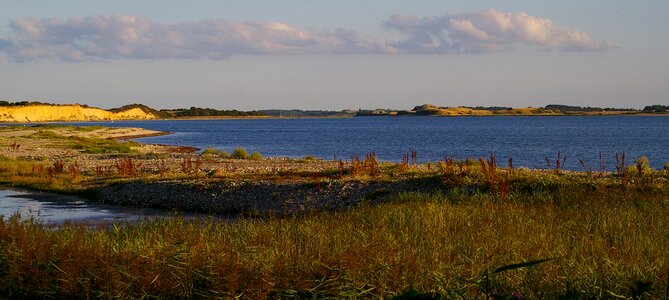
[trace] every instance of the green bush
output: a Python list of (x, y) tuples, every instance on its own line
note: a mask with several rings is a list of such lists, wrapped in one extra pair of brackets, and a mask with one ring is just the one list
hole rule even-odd
[(221, 157), (226, 158), (230, 157), (230, 155), (227, 151), (221, 150), (216, 149), (211, 147), (207, 147), (202, 153), (204, 155), (212, 155)]
[(251, 160), (262, 160), (263, 158), (263, 157), (258, 151), (254, 151), (254, 153), (253, 151), (250, 157)]
[(246, 149), (240, 147), (233, 150), (232, 157), (238, 159), (246, 159), (248, 158), (248, 154)]
[(669, 162), (666, 162), (664, 165), (664, 170), (665, 174), (669, 175)]

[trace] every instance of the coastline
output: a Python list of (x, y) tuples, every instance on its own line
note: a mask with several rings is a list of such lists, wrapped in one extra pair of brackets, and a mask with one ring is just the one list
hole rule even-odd
[[(479, 162), (456, 167), (454, 162), (443, 162), (420, 164), (381, 162), (374, 157), (363, 160), (337, 161), (314, 159), (265, 158), (254, 160), (199, 153), (195, 147), (139, 143), (129, 140), (141, 137), (163, 135), (171, 133), (137, 128), (109, 128), (100, 126), (84, 127), (50, 125), (31, 127), (19, 126), (0, 128), (0, 137), (4, 141), (0, 151), (7, 169), (17, 168), (16, 174), (5, 174), (0, 182), (8, 185), (43, 191), (78, 194), (100, 203), (219, 213), (251, 212), (261, 214), (287, 215), (326, 210), (339, 210), (362, 202), (371, 203), (382, 202), (403, 193), (422, 192), (433, 194), (445, 194), (461, 186), (450, 183), (445, 174), (453, 173), (459, 176), (478, 176)], [(589, 172), (518, 169), (499, 168), (495, 176), (512, 172), (515, 176), (552, 178), (556, 176), (569, 177), (567, 184), (577, 184), (582, 181), (597, 180), (605, 184), (617, 174), (600, 172), (596, 178)], [(467, 184), (472, 190), (490, 190), (490, 179), (478, 178)], [(109, 145), (90, 148), (82, 146), (100, 139), (108, 140)], [(116, 149), (126, 149), (118, 153)]]

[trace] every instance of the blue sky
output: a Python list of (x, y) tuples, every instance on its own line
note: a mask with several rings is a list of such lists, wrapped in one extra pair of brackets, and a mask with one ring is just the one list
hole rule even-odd
[(300, 108), (305, 109), (384, 108), (406, 109), (426, 102), (446, 106), (469, 105), (540, 106), (555, 103), (590, 106), (641, 107), (650, 104), (669, 104), (669, 22), (665, 16), (669, 9), (668, 1), (411, 1), (407, 0), (349, 1), (288, 0), (278, 1), (0, 1), (0, 99), (12, 101), (34, 100), (61, 103), (81, 103), (108, 108), (131, 103), (142, 103), (158, 108), (199, 106), (226, 109)]

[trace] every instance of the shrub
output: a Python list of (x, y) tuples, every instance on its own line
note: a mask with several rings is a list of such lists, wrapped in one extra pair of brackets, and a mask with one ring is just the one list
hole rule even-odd
[(648, 158), (644, 156), (642, 156), (635, 159), (635, 166), (639, 176), (651, 173), (651, 169)]
[(246, 159), (248, 158), (248, 154), (246, 149), (240, 147), (233, 150), (232, 157), (238, 159)]
[(216, 149), (211, 147), (209, 147), (203, 151), (202, 154), (205, 155), (213, 155), (221, 157), (226, 158), (230, 157), (230, 155), (227, 151), (221, 150)]
[(664, 165), (664, 170), (665, 174), (669, 175), (669, 162), (666, 162)]
[(258, 151), (254, 151), (254, 153), (253, 151), (250, 157), (251, 160), (262, 160), (263, 158), (263, 157)]

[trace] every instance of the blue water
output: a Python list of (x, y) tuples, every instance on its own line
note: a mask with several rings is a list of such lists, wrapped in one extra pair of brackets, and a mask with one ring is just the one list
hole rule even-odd
[(229, 151), (237, 147), (243, 147), (250, 151), (258, 151), (265, 156), (301, 157), (308, 155), (331, 159), (336, 158), (347, 159), (374, 151), (382, 161), (400, 161), (405, 153), (416, 150), (419, 162), (437, 161), (446, 156), (458, 159), (486, 157), (494, 153), (502, 166), (511, 156), (514, 165), (535, 168), (547, 168), (545, 156), (554, 163), (559, 151), (562, 158), (567, 157), (564, 168), (578, 170), (584, 169), (578, 159), (583, 161), (586, 168), (599, 169), (601, 152), (606, 168), (610, 170), (615, 167), (615, 153), (625, 152), (628, 166), (637, 156), (647, 156), (654, 168), (662, 168), (665, 162), (669, 162), (669, 116), (648, 117), (635, 116), (545, 117), (501, 116), (503, 117), (367, 117), (332, 119), (247, 119), (225, 120), (174, 120), (96, 123), (78, 123), (114, 126), (129, 126), (174, 132), (172, 135), (139, 139), (143, 142), (194, 146), (200, 148), (212, 147)]

